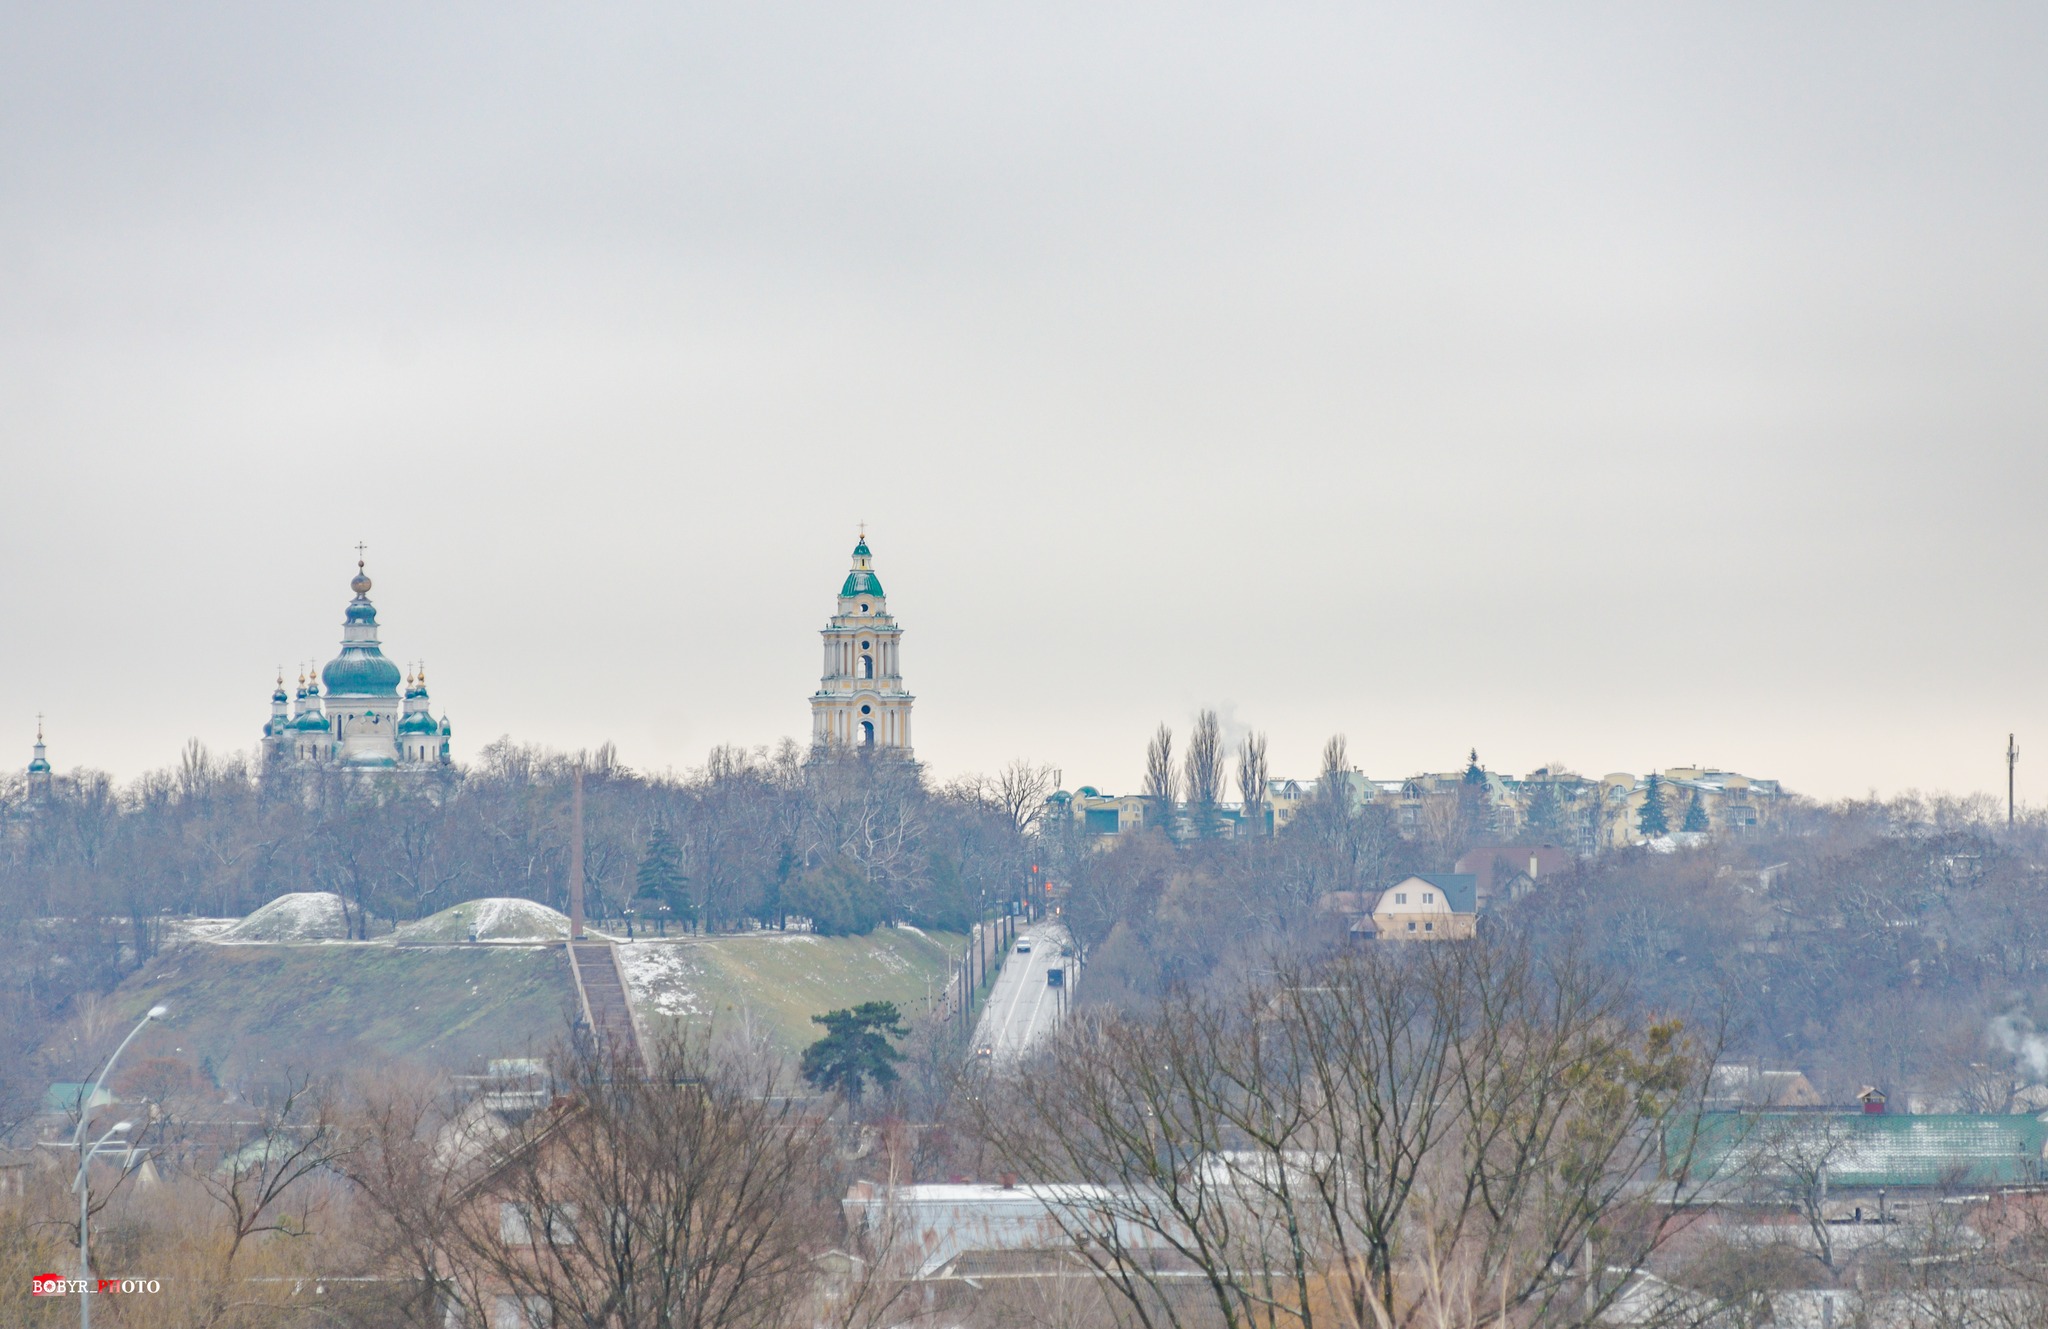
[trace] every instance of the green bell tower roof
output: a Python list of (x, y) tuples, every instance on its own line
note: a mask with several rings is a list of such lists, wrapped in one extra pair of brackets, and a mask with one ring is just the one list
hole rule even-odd
[(886, 594), (878, 578), (872, 570), (872, 556), (862, 531), (853, 552), (853, 565), (839, 591), (839, 597), (843, 599), (866, 596), (878, 599), (884, 598)]

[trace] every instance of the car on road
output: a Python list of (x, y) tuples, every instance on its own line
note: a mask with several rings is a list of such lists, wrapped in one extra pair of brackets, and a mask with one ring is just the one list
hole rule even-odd
[(974, 1057), (978, 1061), (991, 1061), (993, 1056), (993, 1050), (991, 1045), (984, 1044), (975, 1049)]
[(1016, 953), (1023, 954), (1027, 954), (1031, 952), (1032, 948), (1031, 944), (1027, 942), (1023, 942), (1016, 945)]

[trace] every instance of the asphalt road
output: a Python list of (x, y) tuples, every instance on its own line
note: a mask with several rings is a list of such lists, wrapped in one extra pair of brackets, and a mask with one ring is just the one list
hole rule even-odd
[[(1054, 920), (1023, 926), (1004, 961), (975, 1032), (973, 1048), (990, 1047), (993, 1061), (997, 1066), (1016, 1063), (1035, 1041), (1056, 1027), (1063, 1007), (1061, 990), (1047, 986), (1047, 972), (1054, 968), (1064, 968), (1071, 983), (1074, 960), (1060, 957), (1060, 948), (1069, 941), (1064, 928)], [(1016, 947), (1029, 944), (1030, 953), (1019, 953)]]

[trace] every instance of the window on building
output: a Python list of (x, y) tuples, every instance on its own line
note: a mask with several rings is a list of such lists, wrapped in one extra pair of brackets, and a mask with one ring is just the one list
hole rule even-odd
[(1425, 923), (1423, 929), (1426, 932), (1433, 932), (1433, 922)]
[(1434, 897), (1433, 893), (1424, 892), (1421, 900), (1425, 904), (1429, 904), (1434, 902)]
[(491, 1329), (545, 1329), (551, 1322), (548, 1299), (540, 1296), (518, 1296), (506, 1294), (495, 1297), (491, 1319)]
[(1412, 921), (1407, 923), (1406, 930), (1410, 932), (1415, 932), (1417, 929), (1417, 924)]
[(1407, 897), (1406, 893), (1397, 893), (1395, 897), (1395, 903), (1403, 905), (1407, 904)]
[(529, 1246), (535, 1244), (535, 1233), (538, 1229), (549, 1243), (557, 1245), (570, 1245), (576, 1242), (575, 1222), (579, 1208), (573, 1203), (550, 1206), (538, 1223), (532, 1206), (509, 1201), (501, 1203), (499, 1216), (501, 1241), (508, 1246)]

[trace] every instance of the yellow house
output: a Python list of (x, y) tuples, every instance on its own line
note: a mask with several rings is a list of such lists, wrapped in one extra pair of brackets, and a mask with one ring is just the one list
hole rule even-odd
[(1092, 835), (1113, 837), (1140, 829), (1146, 824), (1150, 801), (1138, 795), (1117, 796), (1104, 794), (1092, 786), (1083, 786), (1071, 794), (1064, 790), (1058, 790), (1047, 798), (1047, 814), (1054, 819), (1069, 819), (1079, 822), (1083, 830)]
[(1356, 936), (1369, 926), (1369, 936), (1391, 941), (1465, 940), (1473, 937), (1476, 929), (1476, 874), (1432, 873), (1409, 876), (1381, 892), (1369, 918), (1353, 929)]

